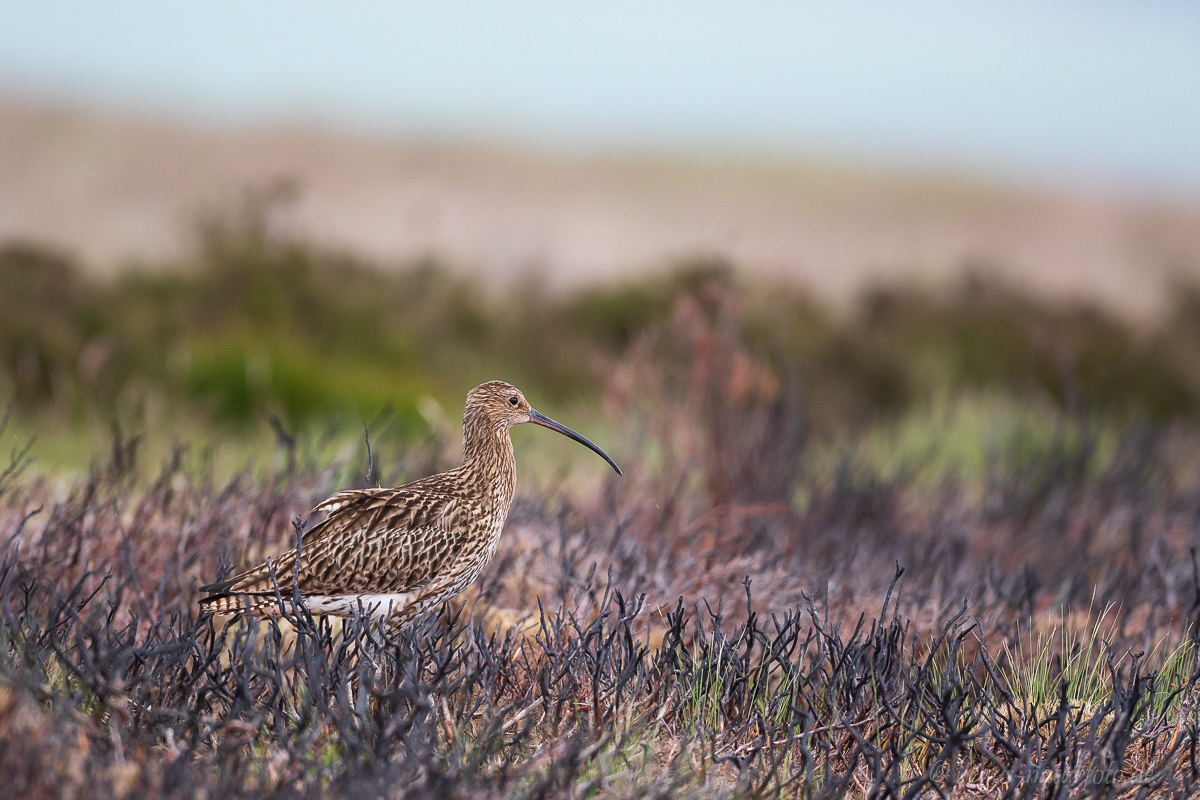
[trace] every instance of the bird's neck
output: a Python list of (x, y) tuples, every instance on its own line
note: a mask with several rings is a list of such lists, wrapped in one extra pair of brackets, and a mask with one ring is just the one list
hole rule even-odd
[(485, 498), (506, 515), (515, 491), (516, 467), (512, 443), (507, 427), (493, 427), (467, 424), (464, 428), (464, 456), (460, 472), (464, 478), (478, 484), (478, 496)]

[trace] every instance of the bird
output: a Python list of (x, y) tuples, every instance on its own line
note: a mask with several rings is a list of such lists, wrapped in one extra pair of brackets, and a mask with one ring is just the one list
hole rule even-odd
[(530, 422), (553, 430), (597, 452), (620, 476), (624, 473), (607, 453), (582, 435), (533, 409), (519, 389), (504, 381), (488, 381), (468, 392), (463, 417), (463, 459), (460, 467), (392, 488), (368, 488), (337, 492), (314, 508), (313, 513), (327, 516), (304, 532), (297, 546), (228, 579), (200, 587), (202, 610), (218, 613), (245, 613), (269, 617), (282, 611), (280, 599), (297, 594), (310, 614), (348, 617), (363, 614), (400, 630), (426, 611), (464, 591), (476, 579), (493, 557), (515, 493), (516, 465), (509, 429)]

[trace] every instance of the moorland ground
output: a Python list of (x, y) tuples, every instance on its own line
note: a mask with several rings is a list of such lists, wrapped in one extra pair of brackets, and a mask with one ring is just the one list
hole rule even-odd
[[(1200, 292), (1181, 283), (1160, 320), (1134, 325), (1100, 307), (1044, 302), (983, 274), (941, 291), (880, 287), (838, 313), (796, 288), (744, 278), (732, 264), (694, 262), (662, 277), (564, 294), (480, 289), (428, 260), (390, 271), (275, 234), (254, 215), (211, 225), (185, 264), (101, 276), (48, 249), (13, 243), (0, 250), (0, 387), (9, 406), (0, 476), (0, 776), (16, 796), (217, 797), (603, 797), (840, 796), (1189, 797), (1198, 789), (1195, 630), (1200, 609), (1200, 353)], [(453, 465), (461, 396), (478, 381), (500, 376), (520, 385), (535, 405), (601, 442), (627, 472), (619, 479), (562, 443), (518, 431), (519, 493), (497, 556), (472, 593), (399, 634), (308, 617), (280, 587), (281, 621), (250, 622), (199, 614), (197, 586), (296, 543), (296, 529), (316, 500), (368, 479), (363, 423), (370, 429), (374, 481), (398, 483)]]

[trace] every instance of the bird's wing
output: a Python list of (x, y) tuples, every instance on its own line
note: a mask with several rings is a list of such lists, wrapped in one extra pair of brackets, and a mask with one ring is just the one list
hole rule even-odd
[(200, 588), (209, 595), (200, 602), (213, 610), (226, 611), (271, 606), (275, 601), (276, 584), (284, 599), (290, 597), (297, 577), (301, 595), (397, 594), (415, 591), (433, 582), (439, 571), (450, 564), (467, 539), (468, 529), (463, 504), (458, 497), (411, 485), (392, 489), (351, 490), (335, 494), (313, 510), (328, 512), (328, 516), (302, 536), (299, 567), (297, 571), (295, 547), (259, 566), (221, 582)]

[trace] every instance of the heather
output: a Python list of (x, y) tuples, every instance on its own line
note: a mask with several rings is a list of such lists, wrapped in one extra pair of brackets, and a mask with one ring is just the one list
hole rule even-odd
[[(19, 797), (293, 797), (1189, 797), (1198, 789), (1195, 628), (1200, 607), (1200, 448), (1197, 290), (1180, 285), (1160, 319), (1132, 322), (1098, 308), (1038, 299), (981, 274), (952, 287), (876, 287), (850, 308), (832, 308), (798, 288), (750, 282), (731, 264), (697, 260), (636, 283), (558, 296), (529, 285), (491, 291), (438, 263), (377, 265), (275, 236), (259, 215), (207, 225), (188, 263), (139, 266), (102, 278), (43, 247), (12, 243), (0, 252), (0, 384), (8, 408), (0, 477), (0, 772)], [(295, 543), (311, 507), (337, 488), (412, 479), (453, 465), (462, 395), (488, 377), (514, 381), (537, 407), (602, 443), (627, 473), (618, 479), (591, 455), (533, 434), (517, 437), (518, 497), (496, 557), (472, 592), (400, 633), (308, 616), (280, 587), (281, 620), (250, 621), (199, 614), (197, 586)]]

